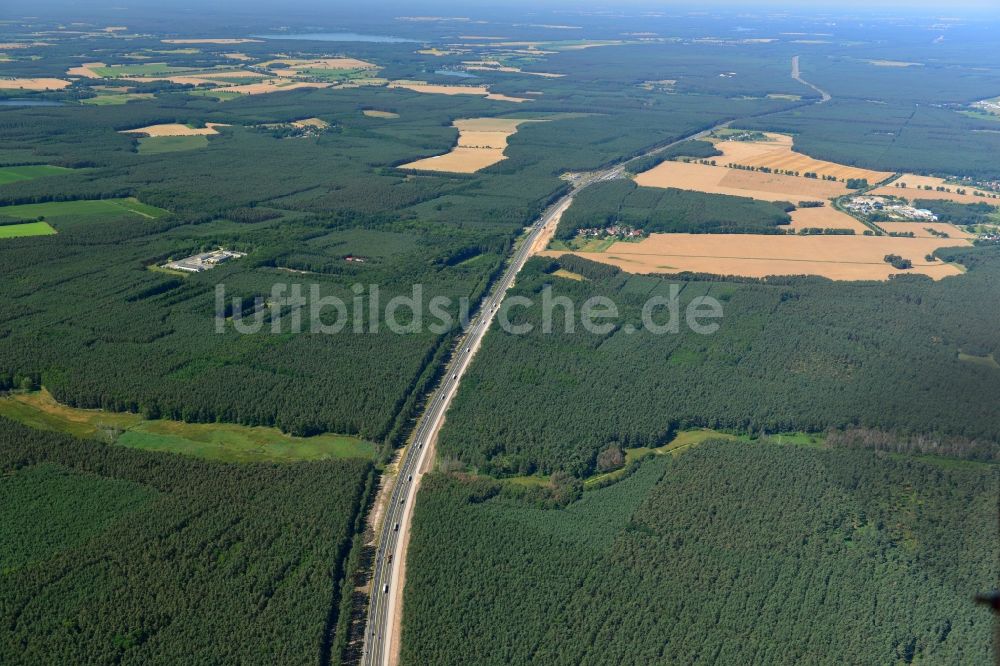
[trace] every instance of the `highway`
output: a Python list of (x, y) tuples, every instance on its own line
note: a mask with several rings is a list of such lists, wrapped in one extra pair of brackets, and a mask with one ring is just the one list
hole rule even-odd
[[(440, 386), (433, 392), (419, 420), (410, 443), (402, 454), (395, 483), (383, 517), (376, 550), (362, 660), (365, 666), (394, 666), (399, 657), (399, 614), (402, 609), (403, 570), (411, 518), (419, 483), (428, 461), (433, 462), (433, 446), (447, 410), (469, 366), (515, 278), (531, 255), (533, 247), (545, 229), (569, 207), (577, 193), (590, 185), (623, 177), (629, 163), (660, 153), (685, 141), (700, 139), (715, 131), (730, 126), (730, 120), (650, 150), (621, 164), (582, 176), (574, 182), (572, 190), (546, 209), (533, 224), (518, 246), (502, 276), (493, 287), (467, 330), (461, 338), (443, 376)], [(832, 99), (827, 92), (800, 77), (799, 56), (792, 58), (792, 78), (820, 93), (820, 104)]]
[(660, 153), (682, 142), (702, 138), (716, 130), (728, 126), (727, 121), (653, 149), (627, 162), (599, 171), (586, 174), (576, 180), (571, 191), (549, 206), (531, 226), (518, 246), (502, 276), (495, 284), (460, 340), (437, 389), (432, 393), (418, 422), (410, 443), (402, 454), (395, 483), (383, 515), (376, 548), (362, 659), (363, 666), (393, 666), (398, 661), (399, 635), (399, 614), (402, 608), (403, 571), (410, 524), (419, 483), (429, 461), (433, 463), (433, 446), (447, 410), (469, 366), (515, 278), (531, 255), (533, 247), (545, 228), (568, 208), (579, 191), (593, 184), (623, 177), (629, 162)]

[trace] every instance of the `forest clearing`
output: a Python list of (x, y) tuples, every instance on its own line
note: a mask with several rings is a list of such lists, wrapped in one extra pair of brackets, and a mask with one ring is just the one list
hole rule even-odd
[(508, 138), (515, 133), (520, 125), (529, 122), (544, 122), (539, 120), (492, 118), (455, 119), (452, 124), (459, 132), (458, 142), (448, 153), (419, 160), (399, 166), (400, 168), (427, 171), (440, 171), (458, 173), (473, 173), (506, 159), (504, 154)]
[(141, 134), (150, 137), (196, 136), (201, 135), (211, 135), (218, 134), (217, 127), (225, 127), (229, 125), (218, 123), (206, 123), (204, 128), (195, 128), (179, 123), (167, 123), (138, 128), (130, 130), (124, 130), (119, 133), (134, 134)]
[(396, 80), (389, 83), (388, 88), (404, 88), (418, 93), (446, 95), (481, 95), (488, 99), (496, 101), (506, 101), (518, 103), (533, 101), (528, 98), (513, 97), (497, 93), (491, 93), (486, 85), (474, 86), (467, 86), (440, 84), (431, 84), (419, 81)]
[(102, 440), (137, 449), (178, 453), (208, 460), (227, 462), (287, 462), (351, 457), (370, 458), (375, 451), (372, 444), (356, 437), (332, 434), (323, 434), (310, 437), (294, 437), (271, 427), (253, 427), (231, 424), (204, 424), (158, 419), (147, 419), (140, 414), (108, 412), (103, 410), (74, 408), (57, 402), (47, 390), (10, 394), (0, 399), (0, 415), (38, 429), (58, 432), (78, 437)]
[(374, 109), (365, 109), (361, 111), (363, 115), (368, 117), (386, 119), (391, 119), (398, 118), (399, 114), (392, 112)]

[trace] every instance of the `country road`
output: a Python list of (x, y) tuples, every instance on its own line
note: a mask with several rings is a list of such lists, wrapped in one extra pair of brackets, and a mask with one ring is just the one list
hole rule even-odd
[[(363, 666), (394, 666), (399, 663), (402, 606), (405, 577), (405, 561), (414, 504), (422, 476), (433, 465), (434, 445), (448, 408), (468, 368), (516, 276), (537, 249), (539, 239), (571, 204), (577, 193), (593, 184), (623, 177), (629, 163), (660, 153), (685, 141), (701, 139), (715, 131), (729, 126), (732, 121), (726, 121), (709, 128), (689, 134), (612, 167), (585, 175), (574, 183), (572, 190), (546, 209), (528, 229), (527, 235), (522, 239), (503, 274), (482, 303), (477, 315), (461, 338), (443, 376), (441, 384), (430, 396), (409, 444), (402, 453), (395, 482), (383, 516), (377, 541), (362, 659)], [(792, 58), (792, 78), (820, 93), (822, 104), (832, 98), (828, 93), (801, 78), (799, 68), (799, 56)]]
[(797, 55), (792, 57), (792, 68), (791, 77), (798, 82), (811, 88), (815, 91), (820, 94), (822, 98), (819, 103), (824, 103), (833, 98), (829, 93), (815, 85), (805, 80), (801, 77), (800, 64), (800, 56)]

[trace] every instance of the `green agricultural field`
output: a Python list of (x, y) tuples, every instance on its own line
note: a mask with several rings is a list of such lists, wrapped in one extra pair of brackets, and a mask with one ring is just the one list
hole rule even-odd
[(156, 219), (169, 212), (143, 203), (134, 198), (113, 198), (106, 199), (53, 202), (7, 206), (0, 207), (0, 216), (18, 219), (33, 220), (44, 218), (45, 222), (51, 222), (57, 227), (102, 221), (111, 218), (131, 218)]
[(158, 154), (191, 150), (207, 147), (209, 142), (207, 136), (201, 135), (186, 136), (145, 137), (138, 139), (138, 153), (144, 155)]
[(204, 459), (228, 462), (286, 462), (348, 458), (370, 459), (374, 454), (374, 445), (355, 437), (327, 434), (310, 437), (295, 437), (287, 435), (274, 428), (241, 426), (229, 424), (202, 424), (163, 420), (148, 420), (137, 414), (78, 409), (58, 404), (46, 390), (32, 393), (18, 393), (0, 399), (0, 415), (38, 429), (60, 432), (79, 437), (94, 438), (137, 449), (178, 453)]
[(335, 82), (367, 78), (371, 78), (376, 74), (370, 69), (335, 69), (317, 68), (315, 69), (309, 69), (299, 70), (300, 75), (328, 82)]
[(47, 176), (59, 175), (73, 171), (67, 168), (47, 165), (26, 165), (28, 166), (0, 167), (0, 185), (4, 185), (15, 182), (34, 179)]
[(9, 238), (26, 237), (48, 235), (52, 235), (57, 232), (46, 222), (39, 221), (20, 224), (0, 225), (0, 239)]
[(105, 78), (116, 78), (125, 76), (136, 77), (154, 76), (178, 74), (186, 74), (193, 70), (191, 68), (170, 66), (165, 63), (144, 63), (146, 64), (122, 65), (118, 65), (102, 67), (95, 67), (92, 71)]
[(126, 93), (122, 94), (102, 94), (95, 97), (81, 100), (81, 103), (91, 105), (99, 106), (122, 105), (132, 101), (152, 99), (154, 95), (150, 93)]

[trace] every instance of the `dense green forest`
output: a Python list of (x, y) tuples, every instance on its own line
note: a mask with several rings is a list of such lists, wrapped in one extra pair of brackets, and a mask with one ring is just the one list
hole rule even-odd
[(170, 454), (153, 454), (30, 429), (0, 418), (0, 614), (5, 630), (0, 641), (0, 661), (7, 663), (181, 663), (197, 655), (200, 662), (312, 663), (335, 644), (339, 585), (366, 489), (374, 482), (368, 461), (346, 460), (284, 465), (210, 463)]
[[(567, 268), (589, 279), (581, 282), (550, 275), (559, 264), (540, 259), (529, 262), (512, 293), (534, 299), (535, 307), (512, 309), (511, 322), (536, 325), (528, 335), (513, 335), (496, 326), (490, 331), (453, 404), (438, 447), (442, 456), (457, 458), (492, 474), (518, 474), (564, 470), (583, 477), (595, 469), (597, 454), (612, 444), (630, 447), (664, 444), (678, 427), (700, 426), (750, 432), (815, 431), (853, 426), (996, 442), (1000, 436), (1000, 414), (987, 397), (1000, 391), (1000, 372), (992, 366), (961, 361), (959, 353), (983, 357), (1000, 352), (1000, 248), (939, 250), (938, 255), (970, 266), (965, 275), (936, 282), (916, 276), (881, 282), (842, 283), (818, 278), (727, 279), (713, 276), (636, 276), (574, 257)], [(620, 310), (613, 329), (604, 336), (585, 331), (579, 322), (571, 334), (562, 329), (562, 310), (555, 311), (553, 332), (543, 332), (541, 291), (551, 284), (553, 297), (566, 296), (579, 308), (592, 295), (608, 296)], [(643, 328), (640, 310), (651, 296), (668, 297), (671, 284), (680, 285), (680, 332), (657, 335)], [(724, 306), (718, 332), (700, 336), (684, 325), (684, 309), (693, 298), (709, 295)], [(667, 321), (666, 308), (661, 306), (653, 318), (658, 325)]]
[[(56, 11), (42, 4), (0, 20), (0, 77), (62, 77), (73, 81), (58, 93), (0, 89), (0, 227), (36, 219), (55, 235), (0, 239), (0, 389), (46, 387), (61, 403), (186, 421), (273, 425), (294, 434), (345, 433), (376, 442), (380, 464), (404, 441), (455, 342), (454, 331), (297, 333), (271, 287), (295, 282), (351, 303), (357, 286), (377, 286), (382, 304), (420, 284), (425, 295), (480, 301), (531, 220), (571, 187), (562, 176), (622, 163), (633, 173), (677, 157), (712, 159), (718, 152), (705, 141), (674, 142), (720, 124), (794, 133), (797, 149), (816, 157), (885, 170), (998, 178), (998, 120), (970, 112), (971, 101), (1000, 95), (994, 22), (955, 23), (939, 42), (939, 24), (842, 21), (772, 12), (686, 15), (533, 11), (531, 20), (505, 6), (475, 8), (474, 20), (402, 15), (388, 5), (333, 15), (317, 10), (176, 11), (166, 20), (152, 6), (129, 8), (125, 31), (120, 10)], [(449, 411), (438, 449), (445, 470), (428, 477), (417, 506), (405, 600), (403, 659), (410, 664), (568, 663), (982, 663), (990, 660), (989, 616), (969, 600), (996, 583), (1000, 356), (1000, 247), (937, 251), (969, 272), (937, 282), (915, 275), (879, 282), (834, 283), (820, 278), (744, 279), (702, 275), (634, 276), (575, 257), (529, 261), (511, 293), (536, 299), (547, 285), (579, 305), (595, 294), (612, 298), (623, 313), (610, 333), (489, 334)], [(364, 596), (362, 529), (379, 470), (366, 460), (227, 465), (83, 441), (0, 421), (0, 663), (335, 663), (356, 658)], [(789, 219), (785, 205), (670, 189), (639, 188), (627, 181), (596, 184), (579, 194), (557, 230), (563, 240), (582, 228), (620, 222), (651, 232), (777, 232)], [(89, 61), (141, 69), (256, 67), (279, 58), (358, 57), (379, 67), (372, 85), (242, 96), (174, 82), (76, 77), (66, 71)], [(455, 147), (457, 118), (533, 118), (509, 138), (504, 160), (472, 174), (418, 173), (396, 167)], [(631, 333), (649, 296), (667, 296), (676, 282), (682, 308), (700, 295), (716, 297), (726, 312), (716, 335)], [(679, 430), (697, 425), (752, 435), (636, 463), (634, 447), (663, 445)], [(216, 285), (239, 304), (264, 311), (264, 332), (241, 336), (230, 319), (216, 332)], [(163, 263), (220, 246), (247, 254), (199, 275), (171, 272)], [(157, 123), (220, 124), (218, 134), (163, 142), (122, 132)], [(525, 100), (429, 94), (384, 85), (398, 79), (477, 86)], [(760, 432), (823, 432), (826, 449), (777, 446)], [(293, 33), (350, 29), (412, 41), (317, 41)], [(287, 34), (233, 44), (171, 44), (166, 38), (271, 34), (279, 24)], [(789, 75), (796, 55), (805, 78), (834, 94), (831, 102)], [(274, 129), (307, 117), (325, 121), (323, 132)], [(980, 220), (980, 209), (934, 204), (943, 215)], [(514, 323), (539, 323), (538, 309), (520, 309)], [(912, 67), (876, 66), (910, 58)], [(477, 60), (500, 68), (467, 70)], [(269, 330), (276, 311), (286, 326)]]
[(623, 224), (652, 233), (783, 233), (780, 225), (788, 225), (791, 219), (786, 212), (793, 207), (790, 203), (785, 205), (746, 198), (702, 193), (685, 190), (639, 187), (630, 179), (597, 184), (585, 190), (575, 197), (573, 204), (562, 216), (556, 234), (557, 238), (568, 240), (574, 237), (579, 229)]
[[(59, 400), (75, 406), (136, 411), (183, 420), (273, 425), (300, 435), (330, 430), (397, 444), (448, 347), (450, 336), (425, 332), (402, 336), (383, 331), (364, 335), (262, 335), (214, 334), (215, 285), (248, 306), (279, 282), (317, 283), (324, 294), (352, 301), (351, 285), (378, 285), (384, 303), (420, 283), (426, 296), (480, 299), (517, 235), (565, 185), (557, 176), (569, 169), (588, 169), (628, 157), (728, 118), (786, 108), (789, 102), (759, 99), (733, 100), (723, 105), (708, 96), (665, 97), (642, 91), (627, 99), (598, 85), (579, 84), (519, 113), (552, 120), (527, 126), (511, 139), (507, 160), (477, 175), (405, 174), (393, 166), (449, 150), (457, 136), (451, 120), (511, 113), (511, 104), (471, 96), (447, 97), (386, 88), (299, 91), (218, 102), (179, 90), (159, 91), (158, 98), (105, 107), (0, 108), (0, 164), (59, 164), (76, 170), (0, 186), (0, 218), (6, 205), (131, 197), (162, 210), (155, 218), (46, 216), (59, 235), (0, 243), (4, 311), (0, 314), (0, 387), (45, 384)], [(118, 131), (163, 122), (230, 124), (201, 149), (139, 155), (136, 139)], [(178, 276), (147, 269), (152, 265), (219, 245), (249, 252), (249, 256), (202, 275)], [(262, 123), (284, 122), (314, 116), (332, 124), (328, 133), (305, 139), (284, 139), (253, 129)], [(368, 108), (395, 110), (400, 118), (370, 118), (360, 112)], [(389, 47), (377, 62), (404, 60), (397, 47)], [(191, 56), (180, 55), (171, 64), (192, 65)], [(375, 56), (368, 46), (357, 55)]]
[(498, 482), (437, 474), (426, 479), (416, 508), (405, 598), (403, 664), (605, 664), (696, 663), (787, 664), (991, 663), (992, 618), (988, 609), (974, 604), (972, 596), (995, 585), (1000, 557), (995, 532), (1000, 477), (994, 465), (935, 465), (866, 452), (815, 449), (761, 442), (711, 442), (678, 455), (646, 461), (631, 478), (587, 494), (566, 509), (539, 509)]
[(1000, 138), (995, 120), (971, 118), (952, 109), (929, 105), (891, 104), (873, 100), (843, 100), (836, 97), (832, 102), (737, 123), (740, 128), (795, 134), (795, 149), (810, 156), (849, 165), (887, 171), (904, 171), (922, 174), (952, 175), (990, 180), (1000, 179), (1000, 165), (993, 156), (1000, 148)]
[(964, 204), (938, 199), (916, 199), (913, 203), (916, 207), (931, 210), (939, 219), (961, 225), (976, 225), (986, 223), (996, 223), (998, 208), (985, 202), (970, 204)]

